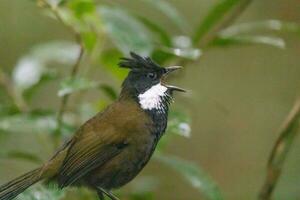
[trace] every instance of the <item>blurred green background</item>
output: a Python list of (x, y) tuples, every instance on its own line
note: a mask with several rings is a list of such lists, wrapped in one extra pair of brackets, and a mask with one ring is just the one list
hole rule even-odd
[[(300, 92), (300, 66), (300, 33), (275, 32), (275, 36), (282, 37), (286, 42), (285, 48), (278, 48), (265, 44), (219, 46), (206, 49), (197, 61), (188, 62), (184, 71), (170, 81), (188, 89), (188, 93), (184, 95), (176, 95), (175, 102), (172, 108), (186, 112), (191, 120), (191, 138), (175, 136), (166, 145), (164, 152), (192, 161), (203, 168), (219, 186), (225, 199), (238, 200), (246, 200), (255, 199), (266, 175), (266, 163), (273, 144), (278, 136), (278, 130)], [(0, 68), (7, 72), (11, 73), (20, 58), (25, 55), (35, 46), (42, 43), (61, 40), (74, 41), (74, 37), (63, 24), (44, 14), (44, 10), (38, 7), (35, 1), (0, 0)], [(197, 200), (205, 199), (196, 189), (192, 187), (174, 171), (156, 161), (152, 160), (134, 182), (123, 188), (128, 188), (147, 177), (154, 176), (156, 181), (154, 192), (155, 199)], [(235, 24), (273, 19), (300, 23), (300, 4), (298, 0), (258, 0), (252, 2), (248, 8), (236, 19)], [(275, 199), (300, 199), (300, 147), (299, 137), (295, 142), (287, 161), (280, 181), (275, 193)], [(43, 137), (35, 137), (29, 134), (16, 133), (4, 134), (0, 137), (1, 150), (14, 149), (25, 150), (29, 152), (38, 152), (45, 161), (52, 154), (52, 147), (41, 145), (41, 140), (48, 140)], [(185, 28), (187, 36), (208, 13), (211, 7), (220, 1), (217, 0), (172, 0), (167, 1), (176, 8), (189, 23)], [(112, 2), (99, 0), (100, 4), (118, 5), (158, 23), (174, 36), (181, 35), (182, 31), (160, 12), (143, 1), (136, 0), (128, 1), (121, 0)], [(56, 95), (58, 81), (53, 81), (40, 88), (30, 103), (35, 108), (58, 109), (60, 100)], [(0, 159), (0, 184), (33, 168), (36, 164), (20, 160), (10, 159)], [(113, 77), (95, 62), (90, 63), (86, 60), (80, 68), (81, 72), (92, 79), (110, 84), (119, 91), (120, 81)], [(106, 97), (101, 93), (90, 90), (84, 95), (71, 96), (71, 108), (76, 108), (79, 102), (93, 102)], [(0, 102), (6, 102), (5, 93), (1, 92)], [(63, 73), (68, 73), (69, 68), (62, 68)], [(90, 70), (84, 70), (89, 64), (93, 66)], [(167, 64), (177, 64), (175, 59)], [(271, 31), (265, 31), (266, 35)], [(75, 99), (79, 96), (80, 100)]]

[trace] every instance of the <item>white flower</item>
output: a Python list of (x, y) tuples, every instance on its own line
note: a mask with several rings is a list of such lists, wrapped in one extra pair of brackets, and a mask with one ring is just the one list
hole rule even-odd
[(181, 134), (182, 135), (186, 137), (190, 137), (191, 132), (191, 128), (189, 124), (187, 123), (180, 123), (178, 127)]

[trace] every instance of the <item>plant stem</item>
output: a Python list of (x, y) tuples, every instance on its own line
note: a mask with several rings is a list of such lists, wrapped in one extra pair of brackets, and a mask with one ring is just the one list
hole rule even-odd
[(260, 191), (259, 198), (261, 200), (270, 200), (273, 192), (280, 176), (283, 166), (295, 137), (299, 131), (300, 109), (300, 97), (294, 105), (282, 126), (280, 130), (280, 134), (273, 148), (267, 165), (267, 169), (268, 169), (266, 178), (263, 186)]
[[(238, 17), (249, 5), (253, 0), (241, 0), (241, 2), (237, 5), (224, 16), (215, 26), (210, 29), (210, 31), (203, 33), (200, 38), (195, 38), (193, 42), (195, 46), (200, 48), (201, 49), (206, 49), (210, 44), (213, 41), (217, 38), (219, 31), (226, 28), (232, 24)], [(183, 58), (178, 61), (178, 65), (183, 66), (188, 64), (192, 61), (191, 60), (183, 59)]]
[(194, 40), (195, 45), (196, 45), (201, 48), (205, 48), (206, 47), (216, 38), (219, 31), (227, 27), (233, 23), (238, 17), (248, 6), (253, 0), (241, 0), (241, 1), (222, 17), (222, 19), (211, 28), (210, 29), (209, 31), (205, 32), (199, 37)]
[(11, 80), (0, 68), (0, 85), (4, 88), (6, 92), (20, 112), (26, 112), (30, 109), (23, 98), (22, 94), (18, 93)]
[[(65, 111), (65, 109), (67, 105), (69, 98), (70, 95), (68, 94), (64, 96), (63, 96), (61, 101), (57, 117), (57, 124), (58, 130), (60, 130), (62, 123), (62, 118)], [(77, 76), (75, 75), (77, 75), (80, 64), (80, 62), (82, 58), (84, 53), (84, 49), (82, 45), (80, 45), (80, 50), (79, 55), (75, 63), (72, 68), (70, 76), (72, 80), (73, 79)], [(59, 134), (60, 136), (60, 133)]]
[[(53, 13), (59, 22), (61, 23), (71, 31), (75, 36), (75, 38), (80, 47), (78, 57), (72, 68), (70, 72), (70, 78), (73, 79), (77, 76), (79, 67), (84, 53), (84, 48), (83, 46), (81, 37), (79, 32), (73, 27), (69, 24), (64, 21), (59, 12), (58, 7), (54, 6), (53, 6), (45, 0), (41, 1), (49, 8), (50, 8)], [(56, 120), (57, 120), (57, 127), (55, 135), (55, 140), (54, 142), (56, 147), (59, 143), (59, 142), (61, 134), (61, 128), (63, 120), (63, 115), (66, 109), (67, 105), (70, 95), (65, 95), (61, 100)]]
[(50, 9), (58, 21), (70, 30), (71, 33), (75, 34), (76, 39), (77, 41), (80, 36), (80, 33), (72, 26), (64, 21), (64, 20), (61, 16), (59, 12), (58, 7), (56, 6), (51, 5), (47, 0), (41, 0), (41, 1), (46, 7)]

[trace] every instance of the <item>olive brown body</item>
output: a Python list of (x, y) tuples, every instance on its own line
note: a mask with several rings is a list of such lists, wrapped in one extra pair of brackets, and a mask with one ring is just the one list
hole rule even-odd
[(60, 188), (71, 186), (85, 186), (93, 189), (97, 191), (100, 200), (104, 199), (103, 193), (114, 200), (118, 199), (109, 190), (118, 188), (124, 185), (133, 179), (143, 168), (147, 163), (151, 157), (159, 140), (165, 131), (167, 124), (169, 105), (172, 99), (172, 94), (173, 90), (184, 91), (178, 87), (162, 85), (161, 81), (166, 74), (179, 68), (178, 67), (162, 68), (147, 57), (141, 57), (131, 52), (131, 58), (123, 58), (119, 65), (131, 69), (127, 77), (122, 84), (122, 89), (119, 98), (102, 112), (99, 113), (82, 125), (70, 140), (63, 145), (54, 155), (50, 160), (40, 167), (25, 174), (11, 181), (4, 185), (0, 186), (0, 200), (10, 200), (14, 198), (19, 194), (35, 183), (43, 179), (56, 182)]
[[(145, 111), (141, 110), (138, 104), (132, 101), (121, 100), (113, 104), (104, 112), (97, 115), (86, 123), (79, 131), (79, 138), (84, 136), (84, 134), (92, 134), (93, 139), (101, 141), (106, 137), (110, 137), (112, 138), (107, 140), (116, 141), (117, 148), (123, 148), (123, 150), (117, 155), (108, 161), (92, 170), (88, 174), (81, 178), (80, 182), (91, 187), (101, 187), (108, 190), (120, 187), (133, 179), (138, 174), (148, 161), (150, 158), (156, 145), (156, 136), (152, 133), (151, 128), (154, 125), (152, 121)], [(82, 144), (86, 146), (90, 144)]]

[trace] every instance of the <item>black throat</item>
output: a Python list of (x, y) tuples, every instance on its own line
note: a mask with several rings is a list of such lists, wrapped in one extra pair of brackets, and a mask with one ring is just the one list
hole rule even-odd
[[(158, 139), (163, 135), (167, 127), (168, 119), (169, 106), (172, 100), (172, 98), (170, 95), (166, 95), (166, 96), (161, 97), (161, 104), (160, 108), (147, 109), (143, 110), (151, 117), (153, 123), (152, 132), (157, 138)], [(139, 103), (138, 101), (137, 103)]]

